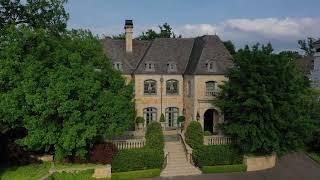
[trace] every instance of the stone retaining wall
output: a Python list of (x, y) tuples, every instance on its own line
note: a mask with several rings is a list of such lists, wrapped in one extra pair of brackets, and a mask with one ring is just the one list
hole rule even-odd
[(266, 156), (244, 156), (244, 162), (247, 166), (247, 171), (256, 171), (263, 170), (267, 169), (272, 168), (275, 166), (276, 162), (276, 155), (274, 152), (272, 155)]

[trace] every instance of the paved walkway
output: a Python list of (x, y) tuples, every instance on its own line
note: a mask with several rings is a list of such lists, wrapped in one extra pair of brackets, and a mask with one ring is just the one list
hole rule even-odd
[[(236, 173), (211, 174), (206, 174), (194, 176), (180, 177), (169, 178), (175, 180), (181, 180), (179, 179), (188, 180), (194, 180), (192, 179), (201, 180), (320, 180), (320, 165), (313, 161), (308, 156), (303, 153), (293, 153), (280, 158), (276, 167), (272, 169), (268, 170), (254, 172)], [(159, 180), (165, 178), (158, 178)]]

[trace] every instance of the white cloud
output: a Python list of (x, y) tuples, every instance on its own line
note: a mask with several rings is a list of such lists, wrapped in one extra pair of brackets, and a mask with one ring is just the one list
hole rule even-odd
[(208, 24), (187, 24), (180, 27), (177, 27), (176, 30), (175, 30), (177, 34), (182, 34), (184, 38), (185, 37), (192, 37), (204, 35), (213, 34), (217, 34), (220, 28), (214, 25)]

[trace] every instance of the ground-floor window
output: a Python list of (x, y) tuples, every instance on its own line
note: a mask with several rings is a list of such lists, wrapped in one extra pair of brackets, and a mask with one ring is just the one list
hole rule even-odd
[(145, 108), (143, 111), (145, 122), (145, 123), (147, 126), (150, 122), (155, 121), (156, 121), (157, 117), (157, 109), (153, 107), (147, 107), (149, 108)]
[(169, 107), (165, 109), (166, 114), (167, 126), (170, 127), (176, 127), (177, 125), (177, 120), (179, 113), (179, 109), (176, 107)]

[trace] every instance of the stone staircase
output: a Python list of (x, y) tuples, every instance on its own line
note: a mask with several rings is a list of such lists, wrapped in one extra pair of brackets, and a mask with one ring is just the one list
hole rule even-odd
[(197, 175), (201, 174), (201, 171), (190, 163), (187, 160), (183, 145), (177, 138), (174, 142), (170, 137), (171, 141), (166, 141), (165, 144), (165, 150), (168, 154), (168, 160), (166, 166), (161, 173), (160, 177), (165, 177), (184, 176)]

